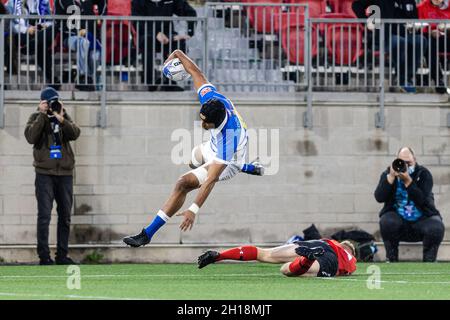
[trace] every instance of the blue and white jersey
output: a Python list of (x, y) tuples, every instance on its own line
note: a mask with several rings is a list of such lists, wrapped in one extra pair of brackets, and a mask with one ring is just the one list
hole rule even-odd
[(237, 151), (245, 148), (248, 140), (247, 131), (247, 127), (241, 116), (239, 114), (231, 101), (217, 91), (215, 87), (211, 84), (205, 84), (198, 89), (198, 95), (200, 104), (206, 103), (209, 99), (214, 98), (218, 100), (224, 104), (226, 111), (226, 115), (224, 120), (219, 127), (210, 130), (211, 135), (210, 144), (210, 148), (215, 154), (214, 160), (228, 164), (233, 160), (233, 157)]

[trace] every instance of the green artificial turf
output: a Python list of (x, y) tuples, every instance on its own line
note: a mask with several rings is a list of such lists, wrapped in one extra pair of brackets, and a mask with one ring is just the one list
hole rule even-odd
[[(358, 271), (352, 276), (327, 279), (321, 278), (288, 278), (279, 273), (280, 265), (256, 263), (219, 263), (200, 270), (194, 264), (126, 264), (104, 265), (80, 265), (81, 289), (68, 290), (67, 285), (69, 275), (65, 266), (0, 266), (0, 299), (283, 299), (450, 299), (450, 263), (434, 263), (358, 264)], [(373, 265), (381, 271), (380, 288), (376, 290), (377, 282), (369, 281), (375, 289), (369, 289), (367, 285), (368, 276), (367, 269)]]

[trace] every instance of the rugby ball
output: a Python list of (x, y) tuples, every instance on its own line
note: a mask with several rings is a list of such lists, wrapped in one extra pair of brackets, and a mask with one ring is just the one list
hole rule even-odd
[(182, 81), (189, 78), (190, 74), (186, 72), (185, 68), (181, 62), (178, 58), (174, 58), (166, 63), (163, 68), (163, 72), (164, 76), (171, 80), (176, 81)]

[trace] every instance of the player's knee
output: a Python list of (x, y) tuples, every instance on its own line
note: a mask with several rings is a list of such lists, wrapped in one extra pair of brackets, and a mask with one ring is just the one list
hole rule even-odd
[(197, 182), (193, 179), (188, 176), (190, 175), (182, 175), (177, 181), (175, 187), (176, 191), (181, 192), (188, 192), (192, 190), (197, 187)]

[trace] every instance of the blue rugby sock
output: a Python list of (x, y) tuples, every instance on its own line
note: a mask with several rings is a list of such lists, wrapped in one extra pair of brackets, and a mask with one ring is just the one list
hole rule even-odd
[(253, 173), (255, 170), (255, 166), (252, 164), (244, 164), (241, 170), (242, 172), (249, 173)]
[(148, 237), (151, 239), (156, 232), (168, 221), (170, 217), (169, 217), (161, 210), (159, 210), (156, 216), (153, 220), (151, 224), (145, 228), (145, 231)]

